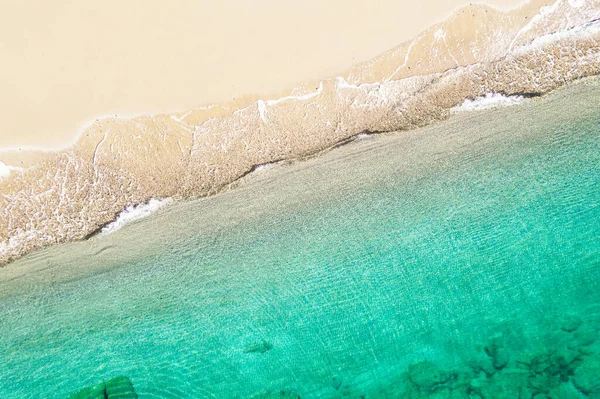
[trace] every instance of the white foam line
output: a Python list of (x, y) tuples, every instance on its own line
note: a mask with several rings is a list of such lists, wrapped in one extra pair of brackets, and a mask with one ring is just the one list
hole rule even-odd
[(272, 106), (285, 101), (296, 100), (307, 100), (317, 96), (322, 92), (323, 88), (323, 82), (320, 82), (318, 89), (314, 92), (299, 96), (288, 96), (273, 100), (269, 100), (265, 101), (266, 105)]
[[(179, 118), (180, 120), (180, 121), (184, 119), (191, 114), (193, 110), (190, 110), (186, 112)], [(212, 108), (212, 106), (209, 108), (208, 109)]]
[[(308, 94), (297, 96), (292, 95), (272, 100), (259, 100), (249, 106), (235, 110), (232, 115), (236, 115), (248, 110), (256, 104), (261, 118), (265, 122), (267, 122), (266, 115), (267, 108), (271, 106), (276, 105), (282, 102), (295, 100), (298, 101), (305, 101), (315, 97), (319, 95), (323, 90), (323, 81), (321, 81), (316, 91)], [(209, 120), (204, 122), (208, 122), (210, 119)]]
[(376, 87), (381, 85), (377, 82), (373, 83), (366, 83), (357, 85), (350, 83), (349, 83), (342, 77), (337, 77), (335, 78), (336, 88), (349, 88), (354, 89), (370, 87)]
[(569, 5), (573, 8), (579, 8), (581, 7), (585, 4), (585, 0), (568, 0)]
[[(0, 147), (0, 153), (7, 152), (30, 151), (49, 153), (61, 151), (73, 147), (88, 129), (92, 127), (95, 123), (114, 118), (118, 118), (119, 122), (126, 121), (141, 117), (155, 117), (161, 115), (166, 115), (179, 113), (183, 111), (166, 111), (166, 112), (124, 113), (113, 113), (100, 116), (85, 121), (79, 125), (80, 127), (76, 129), (76, 133), (70, 140), (58, 145), (50, 145), (42, 147), (38, 146), (29, 146), (25, 145), (21, 146), (14, 146)], [(182, 119), (189, 115), (193, 111), (198, 109), (203, 110), (209, 110), (217, 105), (207, 105), (187, 111), (180, 118)]]
[(467, 99), (460, 105), (452, 108), (450, 112), (454, 113), (484, 110), (494, 108), (512, 106), (520, 104), (525, 100), (523, 96), (508, 96), (498, 93), (488, 93), (484, 96), (475, 98), (476, 99)]
[(12, 249), (17, 248), (26, 242), (36, 238), (35, 235), (36, 231), (23, 231), (11, 237), (6, 241), (0, 243), (0, 254), (9, 253)]
[(268, 163), (261, 165), (257, 166), (254, 170), (255, 173), (259, 173), (272, 168), (276, 166), (276, 163)]
[(457, 60), (451, 52), (446, 40), (446, 32), (442, 27), (435, 32), (434, 36), (434, 40), (437, 41), (441, 40), (443, 41), (447, 51), (450, 56), (453, 60), (457, 66), (461, 66)]
[(509, 45), (508, 52), (510, 52), (515, 44), (517, 39), (524, 33), (532, 29), (535, 24), (542, 20), (546, 16), (555, 12), (562, 1), (563, 0), (558, 0), (550, 6), (545, 6), (540, 8), (539, 12), (533, 17), (531, 19), (524, 27), (519, 30)]
[[(178, 117), (174, 115), (170, 115), (170, 118), (178, 122), (185, 123), (183, 120), (184, 119), (191, 114), (194, 110), (195, 109), (192, 109), (182, 114)], [(207, 110), (212, 108), (215, 106), (206, 106), (202, 107), (196, 109), (198, 110)]]
[(6, 178), (10, 176), (11, 172), (11, 170), (8, 165), (0, 161), (0, 180)]
[(422, 39), (425, 34), (423, 33), (422, 33), (412, 40), (409, 46), (405, 55), (404, 63), (397, 68), (396, 69), (391, 75), (384, 80), (386, 82), (390, 80), (402, 69), (406, 66), (413, 46)]
[(148, 203), (129, 206), (123, 211), (119, 215), (116, 220), (103, 228), (100, 234), (104, 235), (112, 233), (120, 229), (129, 223), (146, 217), (173, 201), (170, 197), (166, 199), (151, 199)]
[(258, 100), (257, 103), (259, 114), (261, 119), (266, 123), (267, 121), (265, 116), (266, 108), (265, 102), (261, 100)]
[(17, 167), (9, 165), (7, 165), (0, 161), (0, 180), (7, 178), (13, 173), (11, 172), (18, 172), (22, 173), (25, 169), (21, 167)]
[(594, 35), (600, 33), (600, 21), (593, 21), (593, 22), (567, 30), (560, 31), (538, 37), (530, 43), (523, 46), (518, 47), (513, 50), (512, 54), (518, 54), (526, 52), (536, 48), (544, 47), (561, 40), (576, 37), (583, 37), (587, 35)]
[[(216, 104), (212, 104), (210, 105), (202, 106), (195, 109), (200, 110), (208, 110), (213, 108), (217, 106)], [(193, 110), (186, 112), (186, 115), (192, 112)]]
[(104, 134), (103, 138), (96, 146), (94, 150), (93, 160), (92, 164), (95, 166), (96, 166), (98, 151), (100, 147), (106, 139), (110, 129), (104, 133)]

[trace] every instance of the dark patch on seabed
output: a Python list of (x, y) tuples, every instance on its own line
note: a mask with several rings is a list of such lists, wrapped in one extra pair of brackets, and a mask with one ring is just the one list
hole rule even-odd
[(69, 399), (137, 399), (138, 395), (136, 394), (131, 380), (125, 376), (117, 376), (105, 382), (100, 383), (94, 386), (86, 388), (76, 394), (69, 397)]
[[(556, 329), (548, 332), (544, 338), (548, 343), (537, 350), (519, 350), (519, 337), (511, 336), (510, 332), (498, 334), (479, 347), (480, 356), (454, 368), (447, 369), (439, 367), (433, 362), (425, 360), (410, 365), (407, 370), (395, 377), (371, 394), (362, 393), (342, 381), (331, 381), (341, 398), (388, 398), (491, 399), (495, 398), (540, 399), (600, 398), (600, 360), (597, 342), (598, 326), (573, 315), (566, 315), (559, 322)], [(130, 381), (125, 377), (117, 377), (109, 381), (83, 390), (68, 399), (137, 398)], [(296, 393), (284, 390), (257, 394), (251, 399), (300, 398)], [(245, 347), (244, 353), (265, 353), (274, 347), (265, 341)]]
[(443, 369), (428, 361), (412, 364), (404, 374), (397, 379), (406, 389), (400, 390), (392, 384), (383, 388), (377, 397), (388, 398), (530, 398), (538, 399), (549, 398), (555, 399), (566, 398), (600, 398), (600, 360), (596, 343), (598, 326), (584, 321), (577, 316), (567, 315), (555, 331), (548, 331), (547, 346), (542, 346), (537, 350), (518, 350), (518, 337), (507, 337), (500, 333), (481, 346), (482, 356), (453, 369)]

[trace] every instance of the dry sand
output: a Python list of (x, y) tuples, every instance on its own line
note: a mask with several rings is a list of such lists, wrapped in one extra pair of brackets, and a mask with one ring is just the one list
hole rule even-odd
[[(345, 0), (307, 0), (300, 2), (273, 0), (176, 1), (167, 3), (155, 0), (121, 2), (116, 0), (70, 2), (24, 2), (13, 0), (0, 0), (0, 58), (3, 72), (0, 76), (0, 147), (28, 147), (57, 148), (71, 144), (84, 125), (97, 117), (109, 114), (126, 115), (186, 110), (204, 104), (229, 101), (242, 95), (255, 94), (271, 98), (284, 89), (289, 89), (302, 82), (338, 75), (352, 65), (365, 61), (410, 39), (433, 24), (443, 21), (458, 7), (469, 4), (468, 0), (424, 0), (417, 2), (390, 0), (369, 1)], [(523, 0), (487, 0), (487, 4), (500, 8), (516, 7)], [(0, 159), (14, 164), (14, 154)]]

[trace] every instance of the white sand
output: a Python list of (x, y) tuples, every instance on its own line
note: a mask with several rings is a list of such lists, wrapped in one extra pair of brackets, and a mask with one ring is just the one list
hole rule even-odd
[[(167, 3), (154, 0), (122, 2), (115, 0), (68, 2), (36, 2), (35, 9), (29, 1), (0, 0), (0, 58), (3, 72), (0, 76), (0, 148), (30, 146), (48, 148), (63, 147), (71, 143), (84, 125), (98, 116), (110, 114), (126, 115), (184, 110), (198, 105), (230, 100), (245, 94), (272, 94), (295, 86), (300, 82), (335, 75), (356, 63), (364, 61), (409, 39), (434, 23), (442, 21), (457, 7), (470, 3), (466, 0), (427, 0), (412, 2), (394, 0), (368, 1), (344, 0), (288, 2), (277, 0), (176, 1)], [(488, 4), (502, 8), (517, 6), (522, 0), (488, 0)]]

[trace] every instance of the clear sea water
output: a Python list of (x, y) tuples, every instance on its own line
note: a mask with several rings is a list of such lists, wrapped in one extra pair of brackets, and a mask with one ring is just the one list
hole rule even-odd
[(174, 205), (108, 236), (44, 250), (0, 270), (0, 398), (65, 398), (85, 387), (118, 375), (129, 376), (140, 398), (248, 398), (253, 397), (364, 398), (571, 398), (600, 397), (600, 360), (600, 134), (600, 83), (593, 79), (519, 106), (452, 117), (449, 121), (415, 131), (366, 138), (293, 165), (275, 166), (251, 175), (236, 188), (214, 197)]

